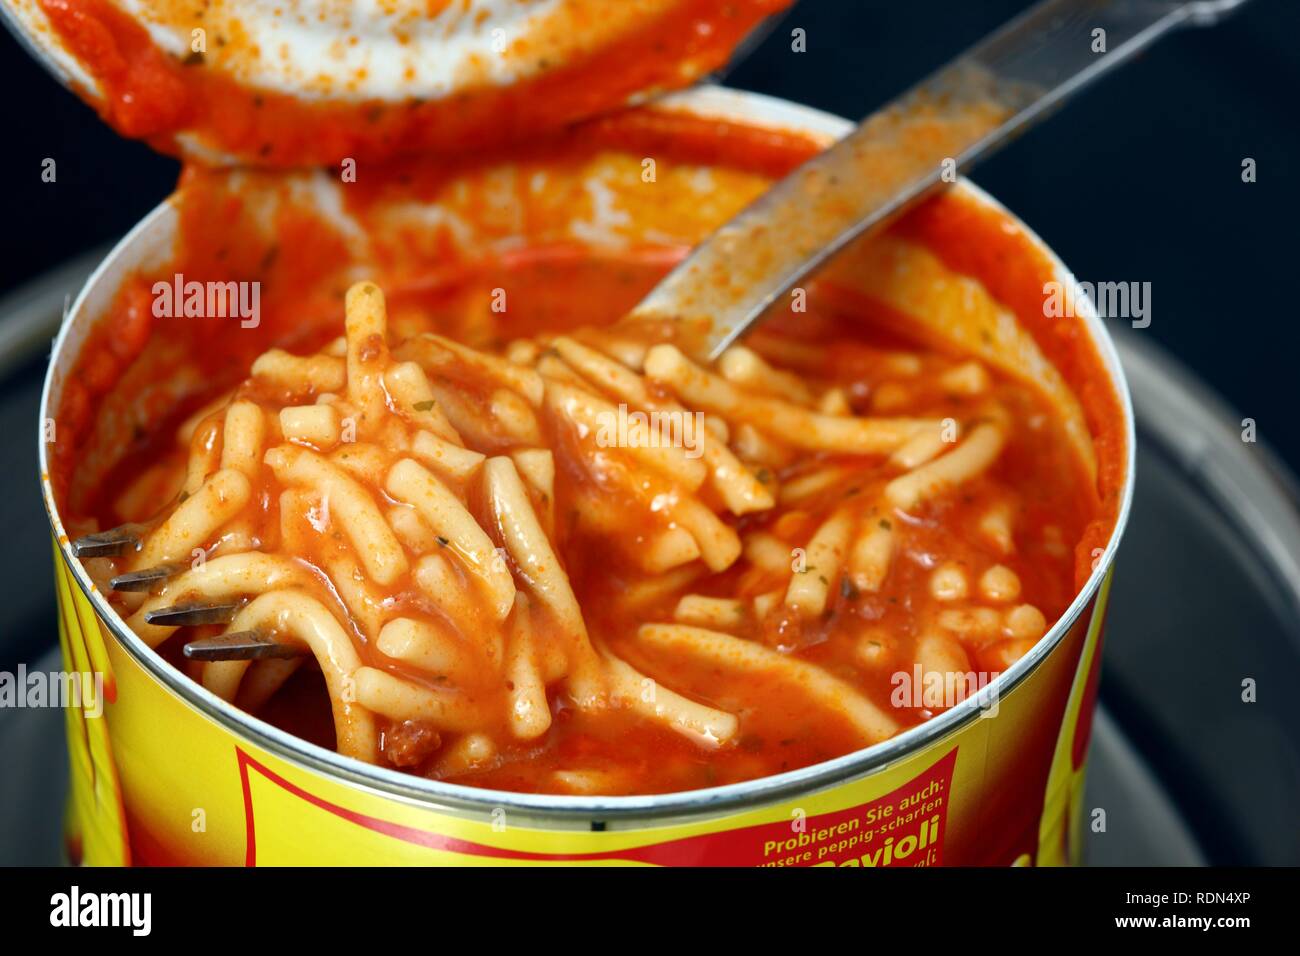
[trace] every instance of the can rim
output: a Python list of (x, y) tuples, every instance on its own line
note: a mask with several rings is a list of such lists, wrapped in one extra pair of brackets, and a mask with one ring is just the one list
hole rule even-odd
[[(807, 793), (887, 767), (953, 734), (980, 716), (980, 697), (970, 697), (953, 708), (880, 743), (817, 764), (761, 778), (710, 788), (649, 795), (585, 797), (509, 792), (432, 780), (387, 768), (365, 764), (306, 741), (239, 710), (169, 665), (131, 630), (93, 584), (80, 561), (76, 559), (54, 501), (43, 424), (50, 414), (57, 362), (92, 290), (120, 255), (174, 208), (167, 198), (135, 225), (86, 280), (55, 340), (42, 391), (37, 437), (43, 501), (60, 553), (79, 589), (127, 653), (167, 690), (231, 732), (289, 762), (381, 794), (425, 807), (446, 807), (486, 814), (497, 808), (513, 809), (554, 824), (586, 825), (594, 818), (605, 820), (683, 817), (776, 800), (797, 793)], [(1119, 510), (1105, 548), (1088, 579), (1056, 623), (1032, 649), (988, 685), (995, 694), (1007, 695), (1061, 643), (1110, 571), (1130, 513), (1135, 485), (1136, 451), (1135, 421), (1129, 388), (1114, 343), (1098, 315), (1091, 297), (1079, 294), (1075, 314), (1084, 321), (1120, 400), (1125, 436), (1125, 477)], [(662, 98), (659, 108), (689, 111), (837, 139), (849, 131), (854, 124), (833, 114), (774, 97), (707, 84)], [(1077, 289), (1075, 277), (1041, 237), (984, 190), (963, 177), (952, 187), (1005, 216), (1038, 246), (1062, 281)]]
[(61, 85), (79, 95), (84, 91), (86, 95), (93, 97), (102, 96), (102, 91), (97, 80), (84, 69), (77, 58), (68, 52), (62, 44), (42, 42), (41, 38), (48, 32), (48, 27), (43, 27), (41, 18), (32, 0), (13, 0), (0, 4), (0, 20), (19, 44), (34, 60), (48, 71)]

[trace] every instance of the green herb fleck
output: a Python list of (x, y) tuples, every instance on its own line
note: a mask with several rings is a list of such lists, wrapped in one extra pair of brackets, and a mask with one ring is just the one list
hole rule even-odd
[(413, 406), (414, 410), (424, 412), (430, 411), (436, 406), (436, 401), (432, 399), (414, 403)]

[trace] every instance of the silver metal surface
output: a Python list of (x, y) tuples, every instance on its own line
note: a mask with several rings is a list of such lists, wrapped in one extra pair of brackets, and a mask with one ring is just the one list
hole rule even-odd
[[(768, 308), (853, 239), (894, 219), (897, 215), (1052, 112), (1072, 94), (1129, 59), (1177, 26), (1210, 24), (1246, 0), (1200, 3), (1148, 0), (1046, 0), (1009, 23), (889, 105), (870, 116), (834, 146), (808, 161), (705, 240), (640, 302), (627, 319), (683, 322), (691, 350), (712, 359), (742, 335)], [(1097, 31), (1104, 31), (1104, 53), (1095, 49)]]
[(225, 633), (189, 642), (182, 648), (185, 659), (200, 661), (263, 660), (272, 658), (287, 659), (306, 656), (309, 652), (305, 646), (278, 642), (272, 638), (254, 631), (244, 631), (235, 633)]
[(110, 247), (102, 246), (85, 253), (56, 268), (45, 273), (0, 300), (0, 377), (25, 361), (40, 349), (49, 345), (58, 329), (65, 310), (97, 266), (109, 252)]
[(1099, 706), (1094, 718), (1093, 733), (1088, 760), (1085, 806), (1110, 808), (1105, 831), (1096, 831), (1085, 825), (1083, 837), (1083, 859), (1086, 866), (1206, 866), (1208, 861), (1179, 809), (1177, 803), (1137, 752), (1120, 727), (1103, 706)]
[(1165, 449), (1229, 518), (1233, 524), (1245, 529), (1281, 580), (1293, 602), (1292, 612), (1300, 619), (1300, 493), (1294, 477), (1263, 443), (1243, 441), (1244, 423), (1219, 396), (1183, 368), (1131, 331), (1119, 331), (1114, 337), (1129, 379), (1135, 406), (1141, 407), (1144, 430), (1157, 432)]

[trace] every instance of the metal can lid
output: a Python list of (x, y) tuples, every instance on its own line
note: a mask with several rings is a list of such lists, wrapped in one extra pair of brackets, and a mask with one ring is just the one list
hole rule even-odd
[(766, 17), (789, 5), (790, 0), (348, 0), (207, 0), (13, 0), (2, 9), (36, 56), (92, 105), (120, 134), (145, 140), (159, 150), (206, 163), (275, 166), (330, 164), (425, 152), (461, 152), (522, 139), (685, 85), (723, 64), (745, 37)]

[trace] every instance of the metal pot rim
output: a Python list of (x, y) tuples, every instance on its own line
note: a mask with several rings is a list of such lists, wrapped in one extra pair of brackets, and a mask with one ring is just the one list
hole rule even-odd
[[(741, 808), (819, 789), (883, 769), (960, 730), (980, 715), (979, 698), (969, 698), (946, 712), (881, 743), (815, 765), (749, 781), (705, 789), (636, 796), (579, 797), (507, 792), (436, 781), (360, 762), (305, 741), (240, 710), (183, 675), (135, 635), (94, 586), (80, 561), (75, 558), (53, 499), (44, 429), (37, 427), (42, 495), (54, 537), (78, 587), (127, 653), (170, 692), (235, 735), (291, 763), (383, 795), (428, 808), (447, 808), (486, 816), (499, 807), (517, 812), (555, 828), (585, 828), (594, 820), (685, 818)], [(989, 685), (996, 694), (1007, 695), (1057, 647), (1099, 589), (1113, 561), (1130, 513), (1134, 489), (1136, 456), (1134, 416), (1129, 389), (1115, 348), (1090, 298), (1080, 295), (1076, 304), (1115, 386), (1124, 417), (1126, 473), (1119, 512), (1105, 549), (1091, 575), (1062, 616), (1034, 648)], [(662, 98), (662, 107), (790, 129), (833, 140), (851, 129), (851, 122), (825, 112), (772, 97), (715, 86), (704, 86)], [(96, 286), (112, 265), (176, 209), (170, 199), (157, 206), (126, 235), (85, 282), (55, 340), (42, 394), (39, 426), (50, 416), (57, 360)], [(963, 177), (953, 188), (1008, 217), (1049, 257), (1059, 281), (1074, 285), (1074, 276), (1040, 237), (987, 193)]]

